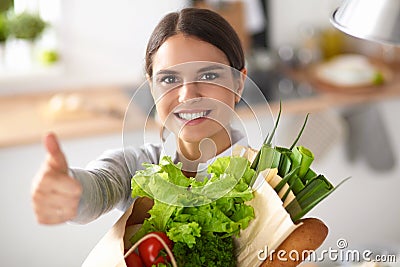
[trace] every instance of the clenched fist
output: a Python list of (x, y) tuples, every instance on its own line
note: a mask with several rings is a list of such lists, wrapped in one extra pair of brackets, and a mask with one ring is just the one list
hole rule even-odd
[(82, 194), (82, 187), (79, 181), (68, 175), (68, 164), (56, 137), (52, 132), (45, 137), (43, 142), (47, 152), (47, 156), (41, 168), (36, 175), (32, 184), (32, 202), (34, 211), (38, 222), (42, 224), (57, 224), (65, 222), (74, 218), (77, 214), (80, 198)]

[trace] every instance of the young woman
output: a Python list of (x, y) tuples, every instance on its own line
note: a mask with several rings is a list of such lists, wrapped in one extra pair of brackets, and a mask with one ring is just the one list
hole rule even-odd
[[(146, 76), (149, 81), (160, 121), (170, 131), (174, 133), (177, 139), (177, 161), (184, 162), (184, 169), (188, 176), (195, 176), (199, 162), (204, 162), (228, 149), (241, 138), (239, 133), (230, 129), (225, 115), (233, 112), (235, 105), (240, 99), (244, 76), (241, 77), (234, 73), (223, 80), (215, 76), (230, 73), (230, 69), (236, 70), (237, 73), (246, 74), (244, 55), (239, 38), (233, 29), (222, 17), (208, 10), (188, 8), (176, 13), (169, 14), (162, 19), (152, 34), (148, 43), (146, 54)], [(130, 181), (133, 174), (145, 162), (158, 164), (162, 150), (161, 144), (147, 144), (138, 148), (128, 148), (108, 152), (89, 164), (85, 169), (69, 168), (54, 134), (50, 134), (44, 138), (44, 144), (48, 152), (48, 158), (37, 175), (33, 188), (32, 198), (38, 221), (45, 224), (61, 223), (69, 220), (85, 223), (95, 219), (115, 207), (123, 209), (130, 206), (133, 200), (130, 195)], [(211, 149), (203, 149), (199, 148), (203, 146)]]
[[(155, 29), (149, 40), (146, 53), (146, 74), (151, 88), (159, 118), (164, 127), (175, 134), (177, 147), (176, 160), (183, 163), (183, 169), (187, 176), (195, 176), (200, 165), (214, 157), (229, 150), (234, 143), (240, 142), (242, 135), (230, 128), (229, 121), (236, 104), (240, 99), (246, 72), (244, 55), (239, 38), (231, 26), (220, 16), (212, 11), (201, 9), (187, 8), (164, 17)], [(33, 182), (32, 198), (33, 206), (38, 222), (44, 224), (56, 224), (70, 221), (86, 223), (115, 208), (124, 210), (132, 204), (130, 184), (133, 173), (145, 162), (158, 164), (162, 150), (161, 144), (147, 144), (137, 148), (127, 148), (106, 153), (83, 169), (69, 168), (54, 134), (48, 134), (43, 141), (49, 155)], [(325, 228), (321, 227), (318, 233), (319, 237)]]

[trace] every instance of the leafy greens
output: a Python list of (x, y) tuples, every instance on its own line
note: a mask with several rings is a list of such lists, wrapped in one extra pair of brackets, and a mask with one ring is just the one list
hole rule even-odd
[(164, 156), (158, 165), (152, 164), (145, 164), (145, 169), (137, 172), (132, 179), (132, 197), (143, 196), (154, 198), (154, 205), (149, 212), (150, 218), (146, 219), (137, 233), (132, 238), (130, 242), (134, 243), (149, 232), (158, 231), (166, 232), (169, 238), (174, 242), (184, 243), (188, 248), (192, 248), (201, 236), (216, 234), (222, 238), (238, 235), (241, 229), (245, 229), (254, 217), (254, 209), (245, 203), (253, 198), (253, 192), (249, 185), (255, 171), (250, 168), (250, 163), (247, 159), (238, 156), (217, 158), (208, 168), (208, 175), (201, 181), (184, 176), (181, 170), (181, 164), (174, 164), (170, 157)]

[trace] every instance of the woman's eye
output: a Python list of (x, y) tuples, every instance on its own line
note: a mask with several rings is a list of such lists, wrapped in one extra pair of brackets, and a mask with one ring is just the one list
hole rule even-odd
[(202, 75), (201, 74), (200, 80), (205, 80), (207, 81), (214, 80), (220, 76), (216, 73), (206, 73)]
[(162, 83), (168, 84), (172, 84), (178, 82), (178, 78), (176, 76), (172, 75), (170, 75), (163, 77), (161, 80)]

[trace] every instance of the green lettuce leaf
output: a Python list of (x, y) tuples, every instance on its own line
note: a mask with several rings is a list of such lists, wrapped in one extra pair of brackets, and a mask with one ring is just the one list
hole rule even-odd
[[(201, 235), (217, 233), (222, 236), (228, 236), (237, 235), (241, 229), (245, 229), (254, 217), (254, 209), (245, 203), (255, 197), (249, 184), (255, 172), (250, 166), (250, 162), (242, 157), (219, 157), (208, 168), (208, 174), (198, 180), (184, 176), (181, 170), (181, 164), (174, 164), (170, 157), (163, 157), (159, 165), (151, 164), (144, 164), (145, 169), (137, 172), (132, 179), (132, 197), (141, 196), (146, 196), (154, 199), (154, 205), (149, 212), (150, 218), (146, 219), (142, 227), (131, 239), (133, 243), (148, 233), (154, 231), (165, 231), (172, 241), (185, 243), (188, 247), (192, 247)], [(172, 205), (168, 203), (177, 203), (180, 205)], [(202, 205), (193, 205), (197, 203)]]

